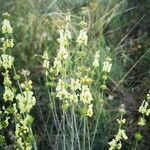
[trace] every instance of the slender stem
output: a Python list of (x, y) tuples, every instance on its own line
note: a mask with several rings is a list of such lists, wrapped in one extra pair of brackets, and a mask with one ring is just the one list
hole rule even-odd
[[(58, 120), (58, 117), (57, 116), (54, 112), (52, 108), (52, 113), (54, 118), (54, 122), (57, 129)], [(50, 103), (53, 102), (51, 99), (50, 91), (48, 85), (46, 85), (47, 90)], [(46, 75), (46, 82), (48, 82), (48, 79)], [(54, 103), (53, 104), (54, 106)]]
[(80, 141), (78, 132), (76, 118), (74, 108), (73, 106), (72, 110), (73, 109), (74, 122), (75, 129), (77, 141), (78, 143), (78, 149), (80, 150)]
[(92, 139), (91, 146), (92, 147), (94, 142), (97, 131), (99, 121), (102, 110), (102, 106), (101, 106), (99, 111), (98, 114), (98, 118), (97, 118), (95, 127), (94, 134)]
[(63, 110), (63, 150), (66, 150), (66, 142), (65, 129), (65, 112)]
[(72, 128), (71, 137), (71, 150), (74, 150), (74, 122), (73, 111), (73, 107), (71, 110), (71, 130)]
[(85, 150), (85, 143), (86, 131), (86, 118), (84, 116), (84, 124), (83, 133), (84, 131), (83, 136), (83, 150)]
[[(62, 114), (61, 119), (59, 124), (58, 127), (57, 131), (58, 130), (56, 137), (56, 139), (54, 145), (54, 146), (58, 145), (57, 146), (59, 145), (56, 143), (58, 140), (59, 135), (63, 134), (61, 135), (65, 134), (64, 133), (63, 129), (61, 128), (63, 125), (63, 120), (64, 116), (65, 116), (67, 122), (67, 119), (66, 112), (63, 117), (63, 115)], [(61, 139), (63, 144), (63, 139), (61, 137), (60, 141), (61, 141)]]
[[(98, 112), (98, 118), (97, 118), (95, 127), (94, 134), (92, 139), (91, 148), (92, 148), (95, 138), (97, 131), (99, 121), (101, 114), (103, 106), (103, 105), (102, 103)], [(101, 98), (103, 98), (103, 90), (102, 93)]]
[[(35, 138), (32, 140), (34, 140), (33, 144), (34, 150), (38, 150)], [(33, 135), (32, 129), (30, 125), (29, 129), (31, 134)]]
[(134, 150), (138, 149), (137, 148), (138, 141), (136, 140), (135, 146)]
[[(54, 114), (56, 118), (57, 123), (59, 123), (58, 114), (57, 116), (56, 105), (55, 100), (52, 95), (52, 100), (54, 108)], [(51, 90), (53, 93), (52, 87)]]
[(48, 139), (48, 140), (52, 147), (53, 147), (50, 137), (46, 124), (44, 120), (43, 114), (40, 106), (39, 105), (38, 103), (39, 110), (43, 121), (44, 127), (45, 127)]
[(90, 136), (88, 123), (88, 119), (87, 118), (86, 125), (87, 123), (87, 128), (88, 140), (88, 149), (91, 150), (90, 140)]

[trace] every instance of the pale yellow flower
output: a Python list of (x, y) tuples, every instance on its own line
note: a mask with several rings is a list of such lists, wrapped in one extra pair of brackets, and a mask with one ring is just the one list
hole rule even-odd
[(100, 54), (99, 53), (101, 52), (97, 51), (95, 55), (95, 56), (94, 60), (93, 65), (95, 68), (99, 66), (99, 60)]
[(103, 62), (103, 66), (102, 71), (109, 73), (111, 69), (112, 65), (111, 63), (111, 59), (108, 57), (105, 59), (107, 60)]
[(17, 94), (16, 98), (18, 102), (18, 107), (20, 111), (20, 113), (26, 113), (30, 112), (31, 108), (35, 105), (36, 101), (35, 97), (33, 96), (33, 92), (31, 91), (24, 91), (22, 96), (22, 94)]
[(68, 57), (68, 53), (67, 49), (63, 46), (61, 47), (59, 48), (61, 49), (59, 49), (57, 58), (60, 60), (62, 60), (62, 61), (67, 59)]
[(13, 30), (8, 19), (4, 19), (2, 29), (2, 33), (5, 34), (7, 33), (10, 34), (14, 31)]
[(81, 29), (78, 37), (76, 41), (78, 43), (81, 45), (81, 44), (86, 45), (87, 45), (88, 38), (87, 33), (87, 29), (82, 29), (82, 31)]
[(144, 126), (146, 124), (146, 120), (142, 117), (141, 116), (138, 122), (139, 127), (140, 126)]
[(74, 91), (79, 90), (77, 89), (81, 90), (81, 84), (79, 80), (80, 79), (76, 79), (76, 80), (72, 78), (71, 77), (70, 89)]
[(77, 103), (78, 102), (78, 98), (76, 94), (69, 94), (69, 99), (71, 103)]
[(93, 108), (92, 110), (93, 106), (91, 103), (88, 107), (87, 112), (87, 116), (92, 117), (93, 113)]
[(14, 46), (13, 39), (8, 40), (7, 38), (5, 42), (4, 40), (3, 46), (4, 50), (8, 48), (12, 48)]
[(10, 87), (5, 86), (5, 91), (3, 95), (3, 99), (6, 101), (13, 101), (15, 94)]
[(0, 60), (0, 66), (3, 66), (6, 70), (11, 68), (13, 64), (14, 60), (14, 57), (11, 56), (6, 54), (2, 54)]
[(93, 99), (92, 95), (88, 86), (87, 85), (83, 85), (82, 87), (82, 91), (80, 95), (80, 100), (85, 104), (90, 104), (90, 103)]

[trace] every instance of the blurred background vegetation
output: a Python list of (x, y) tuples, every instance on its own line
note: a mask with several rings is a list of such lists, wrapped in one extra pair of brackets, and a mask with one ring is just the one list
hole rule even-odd
[[(128, 119), (128, 123), (126, 127), (127, 133), (129, 136), (129, 140), (125, 143), (124, 148), (128, 150), (132, 146), (134, 139), (134, 132), (137, 128), (137, 123), (138, 116), (137, 109), (141, 103), (150, 86), (150, 31), (150, 0), (78, 0), (11, 0), (0, 0), (0, 13), (9, 12), (11, 15), (11, 20), (14, 31), (14, 39), (15, 47), (13, 48), (12, 55), (15, 56), (15, 65), (19, 73), (23, 69), (28, 69), (31, 73), (30, 77), (34, 83), (34, 88), (38, 102), (33, 111), (33, 116), (35, 117), (33, 130), (37, 138), (39, 149), (50, 149), (46, 131), (54, 130), (51, 125), (51, 120), (46, 118), (48, 117), (47, 111), (50, 107), (46, 99), (47, 95), (44, 91), (44, 83), (41, 58), (38, 55), (42, 55), (45, 50), (49, 53), (51, 64), (52, 64), (56, 54), (56, 50), (58, 46), (57, 41), (58, 36), (57, 27), (63, 23), (63, 19), (61, 15), (69, 10), (72, 15), (72, 25), (76, 26), (77, 21), (84, 18), (88, 20), (89, 28), (89, 39), (88, 46), (91, 50), (91, 52), (98, 50), (102, 52), (101, 56), (105, 58), (105, 56), (110, 55), (113, 59), (113, 69), (111, 73), (111, 80), (109, 83), (109, 90), (106, 97), (112, 96), (113, 100), (105, 107), (108, 107), (108, 111), (103, 113), (104, 114), (99, 125), (99, 131), (101, 135), (97, 135), (97, 142), (95, 145), (94, 150), (99, 149), (98, 145), (103, 144), (103, 149), (107, 149), (107, 142), (117, 130), (114, 128), (117, 115), (117, 109), (120, 103), (125, 103), (127, 111), (126, 118)], [(143, 129), (144, 137), (140, 146), (140, 150), (150, 149), (150, 124), (146, 124), (148, 125)], [(0, 17), (0, 22), (2, 22), (2, 14)], [(110, 130), (111, 135), (108, 135), (108, 130)]]

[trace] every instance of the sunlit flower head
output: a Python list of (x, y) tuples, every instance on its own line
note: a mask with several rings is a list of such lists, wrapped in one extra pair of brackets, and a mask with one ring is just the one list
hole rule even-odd
[(103, 66), (102, 71), (105, 72), (109, 73), (111, 69), (112, 65), (111, 60), (112, 59), (108, 57), (107, 56), (106, 61), (103, 62)]
[(76, 41), (78, 44), (83, 45), (81, 44), (86, 45), (87, 45), (88, 38), (87, 34), (87, 30), (85, 29), (82, 30), (81, 29), (78, 37)]
[(2, 33), (4, 34), (8, 33), (6, 34), (10, 34), (14, 31), (13, 30), (8, 19), (4, 19), (2, 29)]

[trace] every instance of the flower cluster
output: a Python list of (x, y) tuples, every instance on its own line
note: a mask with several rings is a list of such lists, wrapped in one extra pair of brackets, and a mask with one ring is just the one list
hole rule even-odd
[(56, 89), (57, 94), (56, 97), (57, 97), (61, 100), (65, 100), (68, 99), (69, 95), (68, 91), (67, 90), (67, 85), (64, 81), (63, 82), (60, 78), (57, 84)]
[(146, 100), (144, 100), (138, 110), (140, 114), (141, 113), (142, 115), (143, 116), (139, 118), (138, 125), (140, 126), (144, 126), (146, 123), (145, 116), (149, 116), (150, 114), (150, 91), (147, 95)]
[(118, 133), (116, 134), (114, 139), (108, 143), (110, 145), (109, 150), (121, 149), (122, 145), (121, 141), (123, 140), (127, 140), (128, 138), (126, 134), (124, 129), (122, 129), (122, 126), (125, 124), (126, 120), (127, 119), (123, 118), (123, 114), (125, 113), (124, 105), (121, 105), (121, 106), (120, 110), (119, 110), (121, 114), (121, 118), (119, 119), (117, 119), (117, 120), (119, 127)]
[(70, 88), (72, 91), (81, 90), (81, 84), (79, 79), (75, 79), (71, 78), (70, 87)]
[[(74, 78), (70, 78), (69, 76), (69, 81), (68, 81), (67, 77), (60, 73), (60, 71), (63, 67), (62, 63), (62, 59), (64, 63), (67, 59), (68, 61), (69, 54), (66, 48), (69, 44), (68, 41), (69, 38), (70, 40), (70, 32), (68, 35), (68, 30), (66, 30), (60, 29), (59, 32), (60, 34), (60, 38), (58, 39), (59, 45), (60, 43), (60, 48), (55, 59), (53, 68), (51, 69), (52, 71), (55, 70), (56, 72), (55, 76), (56, 74), (57, 76), (59, 72), (61, 76), (62, 75), (62, 78), (58, 80), (58, 82), (56, 88), (56, 93), (57, 91), (56, 97), (58, 97), (62, 102), (62, 107), (66, 109), (67, 108), (72, 105), (76, 105), (77, 104), (86, 111), (85, 111), (84, 115), (91, 117), (92, 117), (93, 113), (91, 101), (93, 100), (93, 99), (89, 86), (93, 80), (83, 73), (79, 75)], [(81, 28), (79, 36), (76, 41), (76, 42), (80, 44), (87, 45), (87, 38), (88, 40), (87, 33), (87, 23), (86, 23), (83, 21), (81, 21), (80, 25), (82, 29)], [(98, 57), (100, 56), (95, 56)]]
[(81, 67), (78, 68), (78, 72), (80, 72), (80, 74), (77, 74), (78, 77), (81, 84), (81, 87), (79, 97), (81, 104), (81, 111), (83, 108), (83, 116), (85, 116), (92, 117), (93, 113), (93, 104), (91, 102), (93, 101), (93, 97), (91, 91), (90, 86), (93, 81), (88, 75), (90, 75), (91, 69), (89, 67), (85, 67), (85, 65), (83, 68)]
[[(3, 96), (4, 101), (13, 101), (14, 95), (14, 90), (12, 86), (12, 83), (9, 76), (9, 69), (11, 69), (14, 61), (14, 57), (10, 56), (12, 55), (2, 54), (0, 57), (0, 67), (4, 68), (3, 76), (4, 78), (4, 82), (3, 82), (5, 90)], [(2, 33), (4, 34), (8, 33), (6, 34), (11, 34), (12, 32), (12, 27), (11, 27), (8, 19), (4, 19), (2, 29)], [(5, 42), (4, 40), (3, 47), (2, 49), (8, 49), (6, 48), (10, 47), (8, 43), (9, 39), (8, 41), (7, 37)], [(9, 15), (7, 12), (4, 16), (8, 17)]]
[(49, 60), (48, 53), (45, 51), (42, 57), (44, 59), (43, 66), (45, 73), (46, 77), (48, 74), (50, 64)]
[(92, 104), (88, 105), (88, 106), (86, 115), (90, 117), (94, 116), (93, 115), (93, 104)]
[[(65, 82), (60, 79), (59, 79), (56, 89), (57, 94), (56, 97), (58, 97), (61, 101), (62, 99), (63, 104), (63, 108), (68, 108), (70, 105), (74, 105), (77, 104), (78, 100), (78, 97), (76, 91), (80, 89), (81, 87), (81, 83), (80, 85), (79, 80), (74, 80), (72, 77), (70, 83), (71, 84), (67, 84), (67, 82)], [(68, 107), (66, 107), (67, 105)]]
[(10, 69), (11, 69), (12, 66), (14, 61), (14, 57), (11, 56), (6, 54), (2, 54), (0, 58), (0, 66), (2, 66), (5, 70)]
[(110, 72), (112, 66), (111, 62), (111, 58), (107, 57), (106, 59), (107, 60), (103, 62), (103, 66), (102, 71), (108, 73)]
[(2, 129), (7, 127), (9, 123), (8, 121), (10, 118), (9, 113), (6, 109), (4, 105), (0, 110), (0, 117), (1, 115), (0, 120), (0, 130), (2, 130)]
[(33, 135), (31, 134), (30, 127), (32, 123), (33, 119), (29, 114), (32, 107), (35, 105), (36, 101), (35, 97), (33, 96), (32, 87), (32, 81), (30, 80), (26, 80), (25, 82), (21, 84), (21, 87), (23, 90), (21, 94), (17, 94), (16, 97), (17, 102), (17, 106), (19, 113), (17, 114), (16, 121), (17, 122), (16, 125), (15, 135), (17, 142), (17, 143), (21, 149), (24, 149), (31, 150), (32, 148)]
[[(4, 69), (3, 76), (4, 74), (4, 85), (6, 89), (9, 89), (11, 85), (11, 83), (9, 75), (9, 69), (11, 69), (14, 61), (14, 57), (12, 57), (12, 56), (5, 53), (1, 55), (0, 58), (0, 67), (3, 67)], [(8, 34), (8, 35), (12, 33), (12, 27), (11, 27), (8, 19), (4, 19), (2, 28), (2, 32), (4, 35), (7, 34)], [(10, 41), (8, 38), (8, 36), (6, 36), (6, 39), (4, 36), (3, 40), (4, 38), (3, 43), (3, 47), (1, 49), (5, 50), (10, 47), (13, 47), (13, 42), (12, 38)], [(9, 17), (9, 14), (7, 13), (4, 14), (5, 17)]]
[(61, 71), (61, 70), (64, 66), (64, 65), (68, 59), (69, 55), (67, 48), (67, 47), (69, 44), (69, 39), (71, 39), (71, 32), (69, 30), (69, 23), (71, 19), (70, 18), (70, 14), (68, 13), (67, 17), (66, 15), (66, 20), (67, 22), (65, 26), (59, 27), (58, 31), (59, 33), (59, 38), (57, 40), (59, 44), (59, 47), (56, 58), (55, 58), (53, 66), (50, 70), (50, 72), (56, 74), (54, 75), (58, 75)]
[(80, 96), (80, 100), (85, 104), (90, 104), (92, 100), (93, 100), (92, 95), (88, 86), (87, 85), (83, 85), (82, 88), (82, 90)]
[(13, 28), (12, 28), (8, 19), (10, 16), (7, 12), (2, 15), (6, 18), (3, 20), (2, 33), (5, 34), (12, 34), (13, 32)]
[(68, 37), (66, 33), (68, 30), (66, 29), (65, 31), (62, 27), (61, 29), (59, 29), (60, 38), (58, 38), (58, 41), (60, 45), (57, 55), (57, 56), (54, 61), (54, 64), (50, 71), (53, 72), (54, 72), (55, 75), (59, 75), (57, 74), (61, 71), (61, 67), (62, 68), (64, 63), (65, 63), (68, 58), (69, 55), (67, 49), (68, 41)]
[(112, 65), (111, 60), (111, 58), (107, 57), (105, 61), (103, 63), (102, 73), (103, 73), (102, 77), (103, 83), (101, 86), (102, 91), (103, 90), (106, 90), (107, 89), (106, 82), (107, 78), (108, 80), (108, 74), (111, 70)]
[(78, 37), (76, 41), (79, 45), (83, 45), (81, 44), (86, 45), (87, 45), (88, 38), (87, 33), (87, 23), (83, 21), (80, 22), (81, 29)]
[(92, 117), (93, 113), (93, 104), (91, 103), (93, 99), (92, 92), (91, 94), (90, 86), (92, 82), (92, 79), (86, 75), (83, 75), (85, 73), (82, 73), (83, 76), (84, 77), (80, 76), (81, 88), (79, 96), (80, 101), (81, 101), (83, 106), (82, 106), (85, 111), (84, 114), (86, 116)]
[(3, 50), (6, 50), (8, 48), (12, 48), (14, 46), (13, 39), (6, 39), (3, 44)]
[[(7, 127), (9, 124), (9, 119), (13, 120), (16, 124), (16, 128), (15, 132), (16, 142), (17, 144), (14, 145), (15, 148), (19, 150), (20, 149), (30, 150), (32, 149), (32, 145), (31, 140), (34, 138), (31, 138), (32, 136), (30, 127), (33, 119), (29, 114), (29, 113), (31, 109), (35, 103), (35, 97), (33, 96), (32, 87), (32, 82), (27, 80), (23, 83), (22, 82), (21, 86), (19, 81), (17, 82), (19, 86), (21, 94), (16, 94), (16, 89), (12, 86), (12, 82), (9, 73), (10, 75), (10, 69), (14, 69), (15, 76), (17, 76), (15, 69), (13, 65), (14, 59), (12, 56), (7, 54), (9, 52), (5, 51), (9, 48), (11, 48), (14, 46), (13, 41), (14, 40), (9, 38), (12, 33), (13, 30), (10, 24), (8, 19), (10, 15), (7, 13), (4, 14), (5, 19), (4, 19), (2, 28), (2, 32), (4, 35), (2, 42), (2, 54), (0, 57), (0, 66), (2, 69), (2, 74), (4, 78), (4, 83), (3, 81), (4, 88), (5, 90), (3, 94), (3, 98), (4, 102), (6, 102), (7, 102), (5, 107), (5, 103), (4, 104), (4, 106), (0, 107), (0, 130)], [(5, 141), (4, 136), (0, 135), (0, 140), (3, 141), (1, 140)]]
[[(9, 22), (8, 17), (9, 19), (9, 14), (7, 13), (5, 13), (4, 16), (5, 19), (3, 21), (1, 31), (2, 29), (2, 33), (4, 36), (2, 39), (2, 47), (0, 48), (2, 53), (0, 57), (0, 67), (2, 70), (2, 74), (4, 79), (3, 83), (4, 87), (3, 99), (4, 105), (1, 105), (0, 110), (0, 130), (7, 127), (9, 124), (9, 120), (11, 116), (12, 115), (13, 115), (17, 112), (16, 105), (14, 102), (15, 93), (15, 89), (12, 85), (12, 82), (10, 78), (9, 72), (13, 65), (14, 59), (12, 56), (7, 54), (6, 49), (14, 47), (13, 46), (13, 40), (8, 38), (10, 36), (12, 32), (12, 28)], [(0, 139), (4, 142), (5, 140), (4, 136), (0, 135)], [(6, 102), (7, 102), (6, 104), (8, 105), (5, 105), (5, 101)]]
[(7, 71), (3, 73), (4, 78), (4, 82), (3, 83), (5, 87), (5, 90), (3, 96), (4, 101), (13, 101), (15, 95), (15, 91), (13, 87), (12, 88), (12, 83), (9, 76), (9, 72), (6, 70)]
[(98, 50), (95, 55), (95, 56), (94, 60), (93, 65), (96, 69), (99, 65), (100, 52)]
[(1, 49), (4, 51), (8, 48), (12, 48), (14, 46), (13, 39), (9, 38), (9, 35), (13, 33), (13, 30), (10, 24), (9, 19), (10, 15), (8, 13), (4, 13), (3, 15), (5, 19), (3, 21), (2, 28), (2, 32), (4, 35), (8, 35), (5, 37), (3, 37), (3, 41), (2, 39), (3, 45)]
[(26, 115), (24, 119), (20, 116), (17, 118), (19, 121), (16, 125), (15, 135), (17, 140), (17, 144), (18, 146), (17, 150), (22, 149), (26, 150), (30, 150), (32, 149), (32, 145), (31, 143), (33, 139), (33, 138), (30, 132), (31, 132), (29, 127), (31, 126), (33, 119), (30, 115)]
[(23, 113), (28, 112), (26, 113), (30, 112), (31, 108), (34, 106), (36, 101), (34, 95), (33, 97), (33, 92), (31, 91), (24, 91), (23, 94), (18, 94), (16, 97), (16, 98), (18, 101), (18, 107), (20, 111), (20, 113)]
[(18, 108), (21, 114), (25, 113), (29, 113), (32, 107), (35, 105), (36, 101), (35, 97), (33, 95), (32, 86), (32, 82), (30, 79), (29, 81), (25, 81), (25, 82), (21, 84), (22, 89), (24, 90), (21, 94), (17, 94), (16, 97), (17, 102), (18, 106)]
[(110, 142), (109, 143), (110, 147), (109, 150), (113, 150), (117, 148), (117, 149), (121, 149), (122, 146), (121, 141), (122, 139), (127, 140), (128, 138), (125, 132), (125, 130), (122, 130), (120, 128), (116, 136), (115, 135), (115, 139), (114, 139)]
[(138, 123), (137, 123), (140, 127), (139, 131), (134, 134), (136, 141), (136, 143), (142, 139), (143, 137), (140, 132), (141, 128), (146, 125), (146, 116), (149, 116), (150, 114), (150, 90), (146, 97), (146, 100), (144, 100), (138, 110), (138, 111), (141, 115), (139, 118)]
[(70, 106), (73, 105), (77, 104), (77, 102), (82, 102), (83, 106), (86, 110), (85, 115), (91, 117), (92, 117), (93, 113), (92, 107), (94, 106), (91, 103), (91, 102), (93, 99), (89, 86), (81, 83), (81, 80), (72, 78), (71, 77), (69, 85), (66, 81), (64, 81), (61, 79), (59, 79), (59, 80), (56, 87), (56, 93), (57, 91), (56, 97), (57, 97), (62, 101), (63, 105), (62, 107), (66, 109)]

